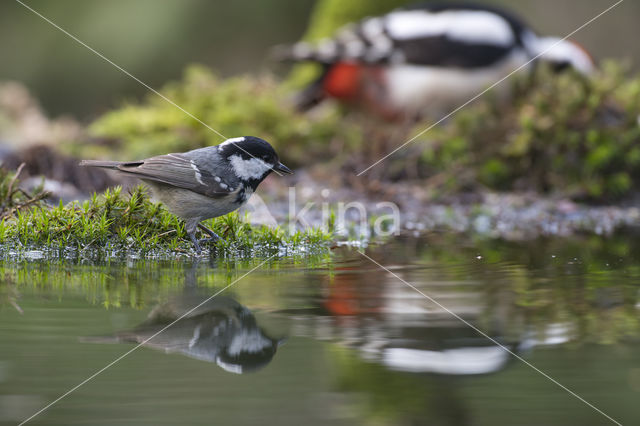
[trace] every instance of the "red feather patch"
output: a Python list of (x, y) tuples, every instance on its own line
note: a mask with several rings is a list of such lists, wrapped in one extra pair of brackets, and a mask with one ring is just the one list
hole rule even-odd
[(347, 100), (357, 98), (360, 93), (360, 89), (363, 67), (360, 65), (352, 63), (340, 62), (331, 67), (323, 81), (323, 86), (328, 95), (337, 98)]

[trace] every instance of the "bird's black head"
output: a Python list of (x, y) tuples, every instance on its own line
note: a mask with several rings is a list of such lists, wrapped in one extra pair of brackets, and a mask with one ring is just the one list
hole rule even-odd
[(234, 173), (241, 179), (246, 181), (261, 182), (272, 170), (279, 174), (292, 174), (291, 170), (281, 163), (276, 152), (268, 142), (260, 138), (251, 136), (228, 139), (218, 146), (218, 153), (229, 162)]

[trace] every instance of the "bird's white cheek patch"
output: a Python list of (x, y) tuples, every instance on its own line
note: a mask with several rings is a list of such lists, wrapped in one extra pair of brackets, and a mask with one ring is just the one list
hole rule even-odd
[(240, 178), (245, 180), (252, 179), (259, 179), (273, 167), (271, 165), (258, 158), (253, 158), (246, 160), (238, 155), (235, 155), (230, 157), (231, 164), (236, 175)]

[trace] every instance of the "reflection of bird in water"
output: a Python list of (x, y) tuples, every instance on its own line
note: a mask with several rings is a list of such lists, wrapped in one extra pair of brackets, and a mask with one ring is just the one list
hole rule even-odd
[(589, 54), (574, 42), (552, 37), (540, 37), (519, 18), (504, 10), (488, 6), (465, 4), (428, 2), (411, 7), (395, 10), (383, 16), (371, 17), (342, 29), (333, 38), (322, 41), (316, 45), (302, 42), (289, 47), (282, 47), (275, 53), (282, 60), (315, 62), (323, 66), (323, 73), (317, 80), (301, 93), (298, 99), (300, 109), (310, 108), (328, 97), (362, 106), (388, 119), (395, 119), (429, 112), (432, 116), (444, 114), (520, 68), (532, 68), (528, 62), (535, 58), (548, 63), (556, 70), (571, 67), (582, 73), (589, 73), (595, 66)]
[[(227, 371), (240, 374), (257, 370), (267, 365), (273, 358), (282, 340), (269, 337), (258, 325), (254, 316), (250, 310), (230, 297), (217, 296), (204, 304), (194, 311), (144, 344), (149, 347), (163, 350), (168, 353), (177, 353), (208, 362), (214, 362)], [(115, 335), (119, 341), (141, 343), (181, 316), (185, 312), (202, 302), (206, 297), (188, 296), (179, 298), (158, 306), (151, 311), (147, 320), (133, 329), (119, 332)]]
[[(383, 365), (386, 369), (416, 373), (431, 373), (455, 376), (490, 374), (503, 370), (512, 360), (511, 354), (465, 325), (434, 326), (425, 320), (421, 326), (413, 315), (407, 315), (407, 319), (399, 315), (394, 318), (388, 318), (377, 316), (356, 316), (349, 318), (340, 318), (325, 316), (303, 316), (298, 313), (298, 319), (293, 331), (296, 336), (307, 336), (322, 340), (333, 341), (343, 347), (355, 350), (363, 359)], [(504, 341), (504, 346), (514, 353), (520, 353), (520, 343), (511, 344)], [(502, 341), (496, 335), (495, 340)]]
[[(437, 279), (422, 281), (420, 289), (443, 303), (449, 311), (432, 304), (413, 289), (398, 282), (395, 278), (389, 279), (375, 271), (366, 273), (351, 266), (335, 268), (330, 284), (315, 302), (315, 307), (283, 312), (297, 315), (293, 330), (294, 335), (336, 342), (341, 346), (355, 350), (363, 358), (380, 364), (388, 369), (416, 373), (432, 373), (453, 376), (464, 376), (496, 373), (507, 367), (514, 359), (513, 354), (523, 356), (536, 347), (563, 344), (570, 340), (572, 329), (570, 325), (553, 323), (534, 331), (526, 327), (520, 334), (505, 338), (507, 327), (514, 318), (504, 314), (512, 302), (509, 292), (502, 294), (493, 293), (492, 300), (486, 299), (475, 283), (448, 282)], [(473, 324), (483, 323), (482, 329), (502, 347), (459, 320), (452, 313)]]
[[(149, 313), (147, 320), (132, 329), (118, 332), (114, 336), (107, 338), (99, 337), (85, 340), (100, 343), (125, 342), (136, 343), (168, 353), (178, 353), (200, 360), (215, 363), (226, 371), (241, 374), (258, 370), (270, 363), (278, 348), (286, 339), (276, 339), (269, 336), (260, 328), (252, 312), (232, 298), (225, 296), (216, 296), (207, 301), (210, 295), (199, 295), (196, 286), (197, 262), (185, 270), (185, 279), (184, 292), (165, 303), (157, 306)], [(197, 309), (182, 318), (181, 317), (197, 305)], [(162, 331), (166, 327), (179, 318), (181, 319)]]

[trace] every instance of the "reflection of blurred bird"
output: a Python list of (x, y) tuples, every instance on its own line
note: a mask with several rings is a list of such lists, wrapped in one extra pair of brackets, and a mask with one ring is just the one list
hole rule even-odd
[(237, 209), (246, 202), (262, 181), (274, 170), (285, 173), (293, 173), (280, 162), (278, 155), (269, 143), (259, 138), (248, 136), (230, 139), (219, 145), (194, 150), (184, 153), (176, 153), (158, 156), (139, 161), (126, 162), (87, 160), (82, 161), (79, 165), (113, 169), (141, 179), (151, 187), (157, 197), (171, 212), (185, 220), (187, 232), (197, 251), (201, 251), (198, 241), (195, 237), (196, 228), (200, 227), (214, 239), (220, 239), (217, 235), (199, 222), (203, 220), (224, 215)]
[[(230, 297), (219, 296), (212, 299), (144, 344), (149, 347), (162, 350), (169, 353), (178, 353), (207, 362), (214, 362), (226, 371), (240, 374), (257, 370), (265, 366), (271, 361), (283, 339), (274, 339), (265, 334), (258, 325), (251, 311)], [(186, 295), (154, 308), (151, 312), (147, 320), (133, 329), (117, 333), (116, 341), (142, 343), (189, 310), (203, 301), (203, 297)], [(98, 342), (107, 340), (93, 338)]]
[(571, 67), (582, 73), (589, 73), (594, 67), (592, 58), (583, 49), (573, 42), (550, 37), (539, 37), (518, 18), (502, 10), (487, 6), (447, 3), (427, 3), (408, 8), (395, 10), (384, 16), (369, 18), (340, 30), (335, 38), (323, 41), (315, 46), (303, 42), (278, 50), (275, 55), (284, 60), (316, 62), (324, 66), (323, 75), (299, 95), (298, 104), (301, 109), (310, 108), (327, 97), (362, 105), (389, 119), (429, 112), (443, 112), (461, 104), (540, 54), (540, 60), (550, 63), (556, 69)]

